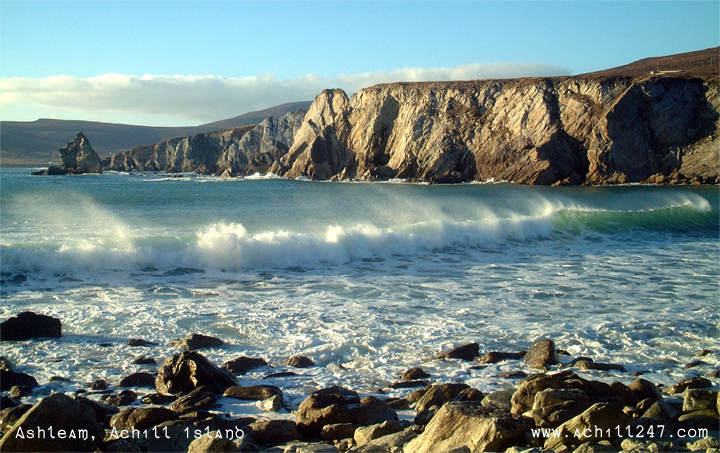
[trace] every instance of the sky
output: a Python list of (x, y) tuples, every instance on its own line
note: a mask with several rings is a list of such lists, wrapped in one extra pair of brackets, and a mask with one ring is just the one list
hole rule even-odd
[(0, 121), (30, 121), (39, 118), (75, 119), (161, 126), (181, 126), (201, 124), (292, 101), (310, 100), (324, 88), (342, 88), (351, 93), (372, 84), (396, 81), (453, 80), (578, 74), (625, 64), (642, 58), (698, 50), (720, 45), (720, 14), (718, 1), (583, 1), (561, 2), (539, 1), (388, 2), (210, 1), (108, 1), (53, 2), (0, 0)]

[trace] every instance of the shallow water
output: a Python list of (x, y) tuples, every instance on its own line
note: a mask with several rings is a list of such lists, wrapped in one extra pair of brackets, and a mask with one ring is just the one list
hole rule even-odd
[[(720, 347), (719, 187), (634, 187), (552, 188), (499, 184), (443, 185), (330, 183), (261, 178), (226, 180), (198, 175), (126, 174), (32, 177), (29, 169), (1, 169), (0, 249), (3, 278), (0, 313), (3, 319), (26, 309), (62, 318), (63, 339), (0, 344), (0, 352), (44, 384), (55, 374), (76, 382), (42, 387), (72, 389), (99, 377), (113, 382), (132, 371), (151, 368), (130, 363), (142, 353), (160, 361), (174, 352), (168, 341), (195, 332), (218, 336), (231, 345), (204, 352), (219, 363), (242, 354), (265, 357), (274, 365), (295, 352), (311, 356), (320, 367), (303, 371), (307, 377), (272, 379), (297, 401), (317, 386), (337, 382), (369, 394), (393, 381), (404, 369), (420, 365), (431, 371), (434, 381), (462, 381), (486, 391), (514, 384), (494, 376), (500, 371), (526, 368), (517, 360), (471, 370), (472, 363), (424, 360), (445, 348), (476, 340), (482, 350), (521, 350), (540, 337), (550, 337), (571, 354), (625, 364), (629, 371), (648, 371), (647, 379), (667, 384), (690, 375), (703, 374), (720, 363), (715, 354), (703, 358), (708, 364), (688, 370), (682, 368), (700, 349)], [(122, 343), (136, 336), (160, 343), (156, 348), (128, 348)], [(632, 381), (627, 373), (585, 372), (591, 377)], [(264, 368), (248, 375), (247, 384), (271, 371)], [(20, 274), (26, 281), (8, 282)]]

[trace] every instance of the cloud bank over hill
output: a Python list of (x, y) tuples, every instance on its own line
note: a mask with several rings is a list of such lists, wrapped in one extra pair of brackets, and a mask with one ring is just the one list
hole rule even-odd
[(283, 80), (271, 74), (245, 77), (223, 77), (211, 75), (132, 75), (111, 73), (85, 78), (61, 75), (38, 78), (10, 77), (0, 78), (0, 120), (31, 120), (42, 117), (83, 119), (153, 125), (186, 125), (203, 123), (233, 116), (237, 114), (287, 102), (312, 99), (325, 88), (341, 88), (350, 93), (374, 84), (403, 81), (440, 81), (565, 75), (569, 72), (562, 67), (543, 63), (477, 63), (445, 68), (404, 68), (388, 72), (374, 72), (326, 77), (311, 74)]

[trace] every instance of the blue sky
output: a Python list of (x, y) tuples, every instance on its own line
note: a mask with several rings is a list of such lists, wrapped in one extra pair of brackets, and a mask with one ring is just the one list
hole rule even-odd
[(99, 120), (159, 125), (186, 125), (215, 120), (284, 102), (307, 99), (326, 86), (338, 86), (353, 92), (364, 85), (386, 81), (575, 74), (624, 64), (641, 58), (697, 50), (720, 44), (719, 2), (615, 2), (302, 2), (68, 2), (0, 1), (0, 120), (30, 120), (40, 117)]

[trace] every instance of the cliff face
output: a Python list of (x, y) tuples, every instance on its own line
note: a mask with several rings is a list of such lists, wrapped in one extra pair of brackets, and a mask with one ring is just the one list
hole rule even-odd
[(182, 172), (194, 172), (230, 176), (251, 174), (257, 172), (267, 172), (272, 164), (289, 150), (295, 130), (299, 127), (305, 112), (301, 110), (288, 113), (279, 118), (268, 118), (256, 125), (172, 139), (153, 145), (142, 146), (113, 155), (107, 164), (107, 168), (113, 170), (140, 170)]
[(453, 182), (494, 179), (531, 184), (603, 184), (629, 182), (719, 182), (720, 170), (718, 78), (656, 77), (635, 78), (591, 77), (385, 84), (363, 89), (350, 98), (341, 90), (326, 90), (317, 96), (305, 115), (295, 112), (276, 120), (270, 119), (251, 129), (233, 130), (173, 140), (149, 147), (142, 147), (114, 156), (109, 168), (189, 171), (233, 175), (270, 171), (288, 177), (306, 176), (313, 179), (350, 180), (373, 180), (395, 178), (436, 182)]
[(302, 175), (317, 179), (385, 179), (394, 177), (437, 182), (452, 182), (495, 179), (531, 184), (602, 184), (640, 181), (659, 182), (716, 182), (720, 173), (720, 150), (718, 142), (720, 102), (717, 80), (694, 78), (597, 79), (565, 78), (441, 83), (388, 84), (363, 89), (349, 100), (341, 90), (327, 90), (319, 95), (309, 110), (289, 152), (274, 167), (278, 173), (293, 177)]

